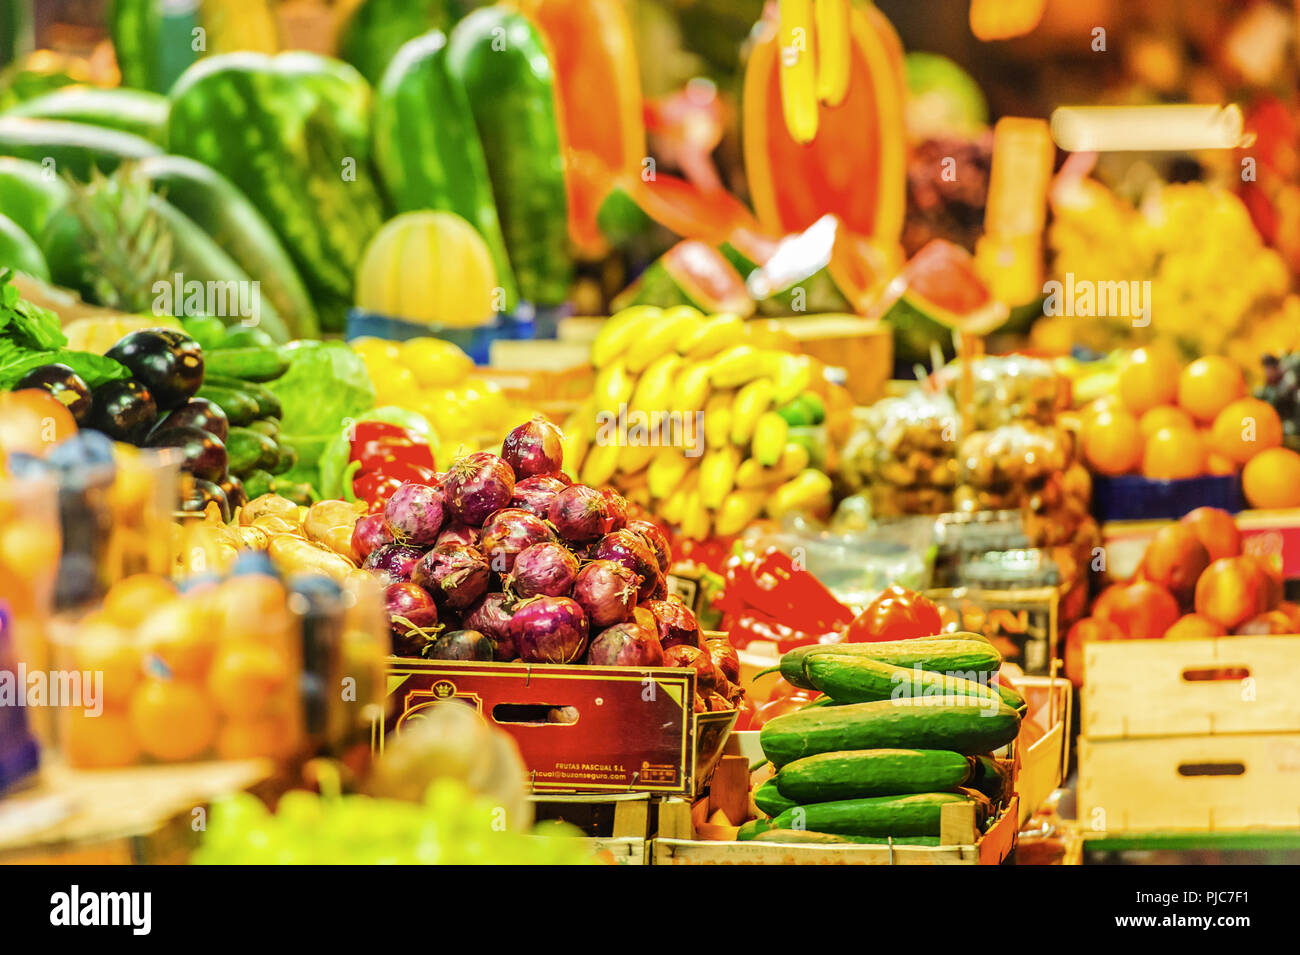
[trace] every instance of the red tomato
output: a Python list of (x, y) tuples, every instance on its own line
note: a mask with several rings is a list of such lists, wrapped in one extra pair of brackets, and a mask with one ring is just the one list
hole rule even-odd
[(943, 623), (938, 606), (923, 595), (899, 585), (893, 585), (885, 590), (860, 614), (849, 625), (847, 636), (848, 642), (878, 642), (931, 636), (941, 633)]
[(759, 729), (769, 720), (775, 717), (796, 711), (813, 701), (813, 697), (806, 691), (798, 690), (790, 695), (770, 700), (756, 709), (750, 721), (750, 729)]

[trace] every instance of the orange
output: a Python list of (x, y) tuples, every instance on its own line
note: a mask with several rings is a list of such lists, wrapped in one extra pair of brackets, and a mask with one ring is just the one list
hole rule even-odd
[(1246, 463), (1242, 473), (1243, 492), (1252, 507), (1263, 509), (1278, 509), (1300, 507), (1300, 455), (1290, 449), (1278, 447), (1263, 451), (1253, 457)]
[(1203, 440), (1197, 431), (1190, 429), (1162, 428), (1150, 437), (1143, 452), (1142, 463), (1142, 476), (1155, 480), (1175, 480), (1200, 476), (1205, 473), (1206, 451)]
[(77, 669), (102, 675), (102, 691), (105, 705), (124, 707), (129, 700), (133, 689), (142, 678), (142, 662), (141, 653), (119, 628), (105, 622), (87, 623), (83, 621), (74, 644), (74, 662)]
[(1282, 441), (1283, 430), (1278, 414), (1270, 404), (1258, 399), (1247, 397), (1230, 402), (1216, 417), (1211, 430), (1210, 440), (1211, 450), (1242, 464), (1261, 451), (1279, 446)]
[(162, 662), (168, 671), (167, 675), (182, 678), (199, 678), (205, 673), (215, 649), (216, 640), (211, 623), (211, 616), (206, 610), (202, 602), (191, 597), (171, 601), (147, 617), (139, 631), (139, 639), (144, 650)]
[(1177, 396), (1179, 369), (1177, 361), (1166, 351), (1150, 348), (1141, 348), (1133, 351), (1128, 361), (1120, 371), (1117, 380), (1117, 391), (1123, 406), (1134, 415), (1140, 415), (1155, 407), (1174, 403)]
[(140, 761), (140, 751), (126, 715), (106, 710), (97, 716), (88, 715), (81, 707), (64, 711), (60, 723), (65, 756), (69, 765), (77, 768), (96, 769), (128, 766)]
[(218, 755), (224, 759), (244, 759), (264, 757), (275, 758), (284, 758), (290, 755), (293, 749), (294, 737), (290, 721), (276, 716), (251, 719), (228, 720), (220, 729), (216, 744)]
[(1191, 416), (1185, 411), (1178, 407), (1171, 405), (1161, 405), (1144, 412), (1139, 421), (1140, 429), (1144, 437), (1149, 438), (1159, 430), (1167, 427), (1171, 428), (1194, 429), (1195, 424)]
[(1085, 456), (1093, 470), (1108, 475), (1117, 475), (1129, 472), (1138, 465), (1142, 455), (1142, 436), (1137, 419), (1126, 411), (1103, 411), (1094, 416), (1084, 434), (1084, 450)]
[(212, 703), (196, 685), (179, 680), (166, 680), (150, 678), (138, 687), (132, 696), (129, 709), (130, 724), (141, 747), (150, 755), (159, 760), (175, 761), (192, 759), (202, 754), (212, 745), (216, 730), (216, 710)]
[(104, 611), (118, 624), (127, 628), (137, 628), (151, 613), (176, 597), (177, 591), (173, 583), (165, 578), (149, 574), (136, 574), (120, 580), (111, 587), (104, 599)]
[(1240, 466), (1237, 462), (1217, 452), (1211, 451), (1206, 457), (1206, 470), (1208, 474), (1216, 476), (1227, 476), (1235, 474)]
[(288, 684), (289, 669), (282, 655), (272, 648), (258, 643), (242, 641), (223, 645), (215, 657), (207, 682), (208, 689), (220, 710), (230, 716), (251, 716), (261, 712), (275, 692)]
[(1240, 367), (1232, 360), (1223, 356), (1213, 355), (1196, 359), (1183, 370), (1178, 380), (1177, 399), (1180, 406), (1201, 421), (1210, 422), (1231, 402), (1243, 396), (1246, 391), (1246, 383)]
[(289, 616), (286, 605), (287, 595), (283, 585), (275, 578), (258, 574), (231, 577), (224, 582), (208, 597), (214, 617), (213, 623), (222, 638), (246, 637), (264, 637), (280, 639), (289, 626)]

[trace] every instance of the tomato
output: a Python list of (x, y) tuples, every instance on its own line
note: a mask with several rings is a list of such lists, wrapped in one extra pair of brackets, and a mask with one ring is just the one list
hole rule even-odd
[(799, 710), (813, 701), (813, 697), (808, 691), (798, 690), (790, 695), (772, 699), (757, 708), (750, 720), (750, 729), (759, 729), (772, 718)]
[(41, 457), (56, 445), (77, 433), (77, 426), (71, 413), (65, 405), (44, 389), (23, 389), (15, 392), (0, 393), (0, 449), (7, 453), (21, 452)]
[(925, 596), (900, 585), (893, 585), (884, 591), (860, 614), (849, 625), (847, 637), (848, 642), (878, 642), (931, 636), (941, 633), (943, 622), (938, 606)]

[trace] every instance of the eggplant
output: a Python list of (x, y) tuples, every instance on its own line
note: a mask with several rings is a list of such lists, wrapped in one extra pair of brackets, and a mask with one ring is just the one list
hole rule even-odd
[(208, 432), (224, 443), (227, 439), (229, 431), (229, 424), (227, 416), (220, 406), (204, 398), (194, 397), (180, 407), (170, 412), (155, 425), (154, 432), (160, 431), (165, 428), (185, 426), (195, 427)]
[(158, 409), (151, 391), (139, 381), (127, 379), (106, 382), (93, 392), (93, 405), (89, 419), (91, 428), (101, 432), (116, 440), (138, 445), (144, 440), (157, 420)]
[(86, 382), (70, 366), (59, 363), (52, 363), (34, 368), (14, 385), (13, 390), (37, 388), (48, 392), (66, 406), (79, 426), (86, 425), (93, 406), (92, 392)]
[(151, 391), (159, 409), (170, 410), (185, 404), (202, 386), (204, 371), (203, 351), (195, 340), (182, 332), (170, 329), (153, 328), (135, 331), (121, 338), (106, 354), (128, 368), (134, 377)]
[(486, 635), (476, 630), (455, 630), (443, 633), (435, 640), (422, 648), (420, 655), (427, 659), (448, 660), (492, 661), (494, 653), (494, 644)]
[(148, 448), (177, 448), (183, 455), (181, 469), (200, 479), (216, 484), (223, 480), (227, 473), (227, 457), (224, 444), (212, 434), (199, 428), (190, 426), (180, 426), (163, 428), (149, 436)]
[(182, 492), (180, 504), (181, 511), (190, 512), (203, 512), (208, 504), (214, 502), (218, 504), (223, 521), (231, 520), (231, 506), (225, 493), (217, 483), (191, 476), (182, 483)]
[(217, 483), (226, 496), (231, 509), (244, 506), (249, 501), (241, 480), (233, 475), (227, 474), (224, 479)]

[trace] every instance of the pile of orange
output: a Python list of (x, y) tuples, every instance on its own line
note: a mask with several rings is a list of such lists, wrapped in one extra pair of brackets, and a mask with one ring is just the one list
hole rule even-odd
[(1300, 507), (1300, 455), (1282, 447), (1283, 428), (1279, 416), (1270, 403), (1248, 396), (1242, 369), (1229, 358), (1208, 355), (1183, 366), (1168, 351), (1146, 348), (1135, 350), (1118, 375), (1114, 393), (1095, 400), (1085, 411), (1083, 423), (1083, 451), (1091, 470), (1106, 475), (1138, 474), (1154, 480), (1173, 480), (1203, 476), (1241, 474), (1245, 496), (1254, 508)]
[(298, 659), (283, 586), (274, 578), (257, 575), (238, 576), (192, 593), (180, 594), (166, 578), (142, 574), (123, 579), (110, 589), (100, 609), (85, 617), (68, 642), (67, 668), (90, 673), (101, 681), (102, 712), (95, 713), (78, 706), (61, 711), (62, 740), (68, 764), (80, 768), (106, 768), (130, 765), (146, 760), (169, 762), (215, 757), (230, 759), (290, 756), (301, 736), (298, 700)]

